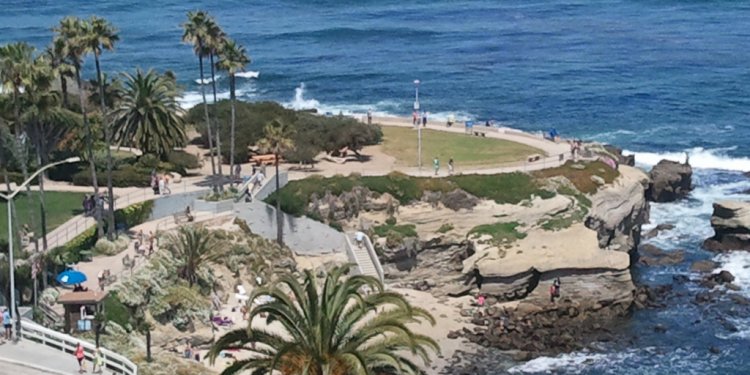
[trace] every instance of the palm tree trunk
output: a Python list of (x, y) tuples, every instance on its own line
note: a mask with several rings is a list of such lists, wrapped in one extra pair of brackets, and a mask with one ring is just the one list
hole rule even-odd
[(107, 120), (107, 111), (105, 101), (105, 92), (103, 79), (100, 67), (99, 55), (95, 52), (95, 64), (97, 72), (97, 78), (100, 90), (100, 100), (102, 120), (104, 131), (107, 159), (106, 171), (107, 179), (107, 193), (109, 198), (109, 202), (107, 216), (108, 227), (107, 234), (107, 238), (112, 242), (115, 238), (114, 200), (112, 178), (113, 161), (111, 151), (111, 130), (109, 122)]
[[(93, 154), (93, 141), (90, 127), (84, 102), (84, 91), (82, 85), (80, 71), (80, 67), (76, 66), (75, 70), (77, 87), (79, 92), (79, 102), (81, 109), (83, 122), (85, 131), (87, 154), (91, 170), (92, 182), (95, 197), (98, 199), (99, 189), (95, 164)], [(98, 203), (95, 206), (95, 217), (97, 224), (97, 229), (98, 237), (103, 237), (103, 228), (100, 207)]]
[[(41, 219), (42, 250), (46, 252), (48, 248), (47, 237), (46, 206), (44, 186), (44, 178), (47, 172), (43, 172), (38, 178), (39, 192), (39, 199)], [(37, 162), (39, 166), (43, 166), (45, 153), (44, 146), (44, 142), (42, 139), (42, 135), (41, 126), (37, 123), (35, 127), (36, 136)]]
[(279, 172), (279, 153), (277, 152), (273, 155), (275, 155), (275, 168), (276, 200), (276, 208), (277, 230), (277, 243), (281, 246), (283, 246), (283, 222), (281, 209), (280, 204), (280, 200), (279, 191), (280, 187)]
[[(236, 103), (235, 88), (235, 75), (231, 73), (230, 78), (230, 88), (231, 110), (231, 118), (230, 141), (230, 175), (234, 174), (235, 166), (235, 137), (236, 115), (236, 111), (235, 107)], [(234, 179), (231, 179), (230, 183), (232, 188), (234, 187)]]
[(61, 88), (62, 98), (62, 102), (63, 108), (68, 109), (69, 110), (67, 81), (64, 75), (61, 72), (60, 77)]
[(217, 99), (217, 95), (215, 77), (215, 73), (214, 54), (212, 50), (209, 55), (211, 68), (211, 72), (213, 95), (213, 118), (215, 122), (216, 126), (216, 143), (218, 159), (217, 168), (218, 168), (219, 184), (220, 190), (223, 191), (223, 187), (224, 185), (222, 168), (223, 156), (221, 152), (220, 129), (221, 129), (220, 122), (216, 115)]
[[(209, 152), (212, 171), (212, 174), (215, 178), (216, 172), (216, 166), (214, 157), (213, 140), (212, 127), (210, 121), (205, 91), (204, 78), (204, 73), (202, 56), (200, 54), (199, 57), (200, 77), (201, 83), (201, 90), (204, 109), (205, 120), (206, 124), (209, 147)], [(216, 187), (214, 183), (214, 190), (216, 190)]]
[[(21, 167), (24, 181), (28, 179), (29, 175), (28, 170), (28, 148), (25, 140), (29, 138), (23, 134), (24, 132), (23, 126), (20, 119), (20, 105), (18, 88), (16, 87), (13, 92), (14, 113), (16, 146), (17, 153)], [(35, 229), (36, 223), (33, 205), (29, 205), (28, 209), (29, 213), (30, 227)], [(29, 199), (31, 199), (31, 183), (26, 185), (26, 189)]]

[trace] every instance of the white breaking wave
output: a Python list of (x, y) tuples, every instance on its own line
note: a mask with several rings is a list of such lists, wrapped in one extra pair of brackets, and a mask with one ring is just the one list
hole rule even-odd
[(738, 171), (750, 171), (750, 158), (744, 157), (731, 157), (726, 155), (727, 148), (719, 149), (705, 149), (700, 147), (696, 147), (680, 152), (670, 152), (660, 153), (623, 151), (624, 154), (634, 154), (636, 161), (639, 165), (650, 166), (656, 165), (660, 160), (664, 159), (679, 162), (685, 162), (685, 152), (688, 152), (690, 164), (693, 168), (708, 169), (714, 169)]
[[(202, 103), (202, 94), (197, 91), (190, 91), (184, 93), (178, 100), (181, 108), (187, 110), (197, 105)], [(242, 97), (253, 97), (256, 89), (237, 89), (236, 92), (238, 99)], [(230, 91), (217, 93), (217, 100), (230, 99)], [(211, 104), (213, 100), (213, 94), (207, 92), (206, 95), (207, 102)]]
[[(310, 97), (305, 84), (301, 83), (295, 90), (295, 94), (292, 100), (282, 104), (288, 108), (298, 110), (308, 110), (315, 109), (320, 114), (327, 114), (336, 115), (341, 114), (347, 116), (364, 116), (369, 110), (376, 117), (398, 117), (404, 115), (398, 115), (393, 113), (399, 111), (400, 103), (392, 100), (386, 100), (371, 104), (324, 104), (314, 98)], [(472, 119), (475, 117), (467, 112), (459, 111), (453, 112), (428, 112), (428, 124), (444, 124), (451, 115), (457, 121), (463, 121), (467, 119)]]
[(235, 74), (236, 77), (247, 78), (247, 79), (254, 78), (258, 78), (260, 73), (259, 71), (248, 71), (244, 72), (240, 72)]
[[(207, 77), (202, 80), (199, 78), (194, 80), (196, 84), (203, 85), (211, 84), (212, 82), (211, 77)], [(217, 74), (217, 75), (214, 76), (217, 82), (222, 76)]]
[(571, 373), (578, 372), (593, 365), (616, 362), (623, 362), (635, 354), (625, 352), (621, 353), (603, 354), (588, 353), (576, 352), (578, 353), (562, 354), (556, 357), (539, 357), (517, 366), (512, 367), (507, 371), (510, 373), (547, 373), (556, 372), (562, 370), (567, 373)]

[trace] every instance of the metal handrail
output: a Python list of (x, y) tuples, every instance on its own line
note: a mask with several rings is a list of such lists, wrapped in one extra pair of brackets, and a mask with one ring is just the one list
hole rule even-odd
[[(94, 358), (96, 347), (94, 344), (76, 338), (44, 327), (25, 318), (22, 323), (23, 329), (21, 332), (23, 338), (30, 340), (54, 349), (69, 353), (73, 353), (79, 343), (83, 346), (86, 358), (90, 360)], [(100, 348), (107, 369), (117, 374), (130, 375), (138, 375), (138, 367), (131, 361), (125, 357), (110, 350), (105, 348)]]
[(364, 238), (365, 247), (368, 253), (370, 259), (375, 268), (381, 283), (384, 282), (384, 273), (383, 269), (376, 252), (375, 253), (374, 247), (368, 235), (365, 235)]

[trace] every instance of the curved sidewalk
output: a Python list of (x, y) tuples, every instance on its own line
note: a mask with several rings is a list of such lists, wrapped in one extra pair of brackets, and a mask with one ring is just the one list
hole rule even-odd
[[(27, 340), (22, 340), (16, 343), (8, 342), (0, 345), (0, 375), (21, 375), (54, 374), (59, 375), (78, 374), (78, 368), (76, 360), (73, 355), (49, 348)], [(87, 369), (91, 372), (91, 363), (87, 363)]]

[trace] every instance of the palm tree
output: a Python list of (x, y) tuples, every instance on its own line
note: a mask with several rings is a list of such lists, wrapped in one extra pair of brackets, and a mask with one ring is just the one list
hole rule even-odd
[(59, 76), (61, 89), (62, 102), (62, 106), (69, 109), (68, 96), (68, 91), (67, 78), (74, 78), (74, 68), (68, 63), (67, 58), (66, 44), (64, 40), (60, 38), (54, 38), (52, 44), (45, 49), (45, 53), (49, 59), (51, 66), (56, 71)]
[(207, 13), (203, 11), (198, 11), (194, 12), (188, 12), (187, 16), (188, 21), (182, 25), (184, 30), (182, 38), (183, 42), (192, 45), (195, 53), (198, 57), (199, 63), (202, 100), (203, 100), (204, 112), (208, 138), (210, 159), (212, 170), (212, 174), (216, 176), (216, 166), (214, 156), (212, 127), (210, 121), (206, 98), (204, 80), (203, 58), (208, 54), (206, 43), (208, 36), (207, 24), (209, 17)]
[[(236, 73), (245, 70), (245, 66), (251, 62), (244, 47), (238, 44), (234, 41), (230, 39), (226, 39), (224, 45), (221, 50), (220, 58), (217, 64), (218, 69), (227, 72), (229, 77), (231, 109), (230, 147), (230, 175), (233, 173), (235, 165), (235, 137), (236, 115)], [(234, 187), (234, 178), (230, 182)]]
[[(107, 112), (108, 112), (105, 102), (105, 89), (104, 80), (100, 66), (100, 56), (103, 49), (112, 51), (116, 42), (120, 40), (115, 28), (106, 20), (100, 17), (92, 16), (89, 21), (88, 35), (86, 36), (88, 47), (93, 53), (95, 60), (95, 64), (100, 95), (99, 97), (100, 101), (102, 121), (106, 148), (107, 162), (107, 189), (109, 197), (114, 197), (112, 181), (112, 173), (113, 163), (111, 151), (112, 136), (111, 135), (111, 126), (108, 120)], [(114, 204), (109, 204), (108, 215), (108, 231), (107, 235), (109, 240), (114, 240), (115, 234)]]
[[(28, 179), (28, 145), (26, 144), (27, 134), (21, 116), (21, 95), (26, 90), (30, 80), (34, 61), (34, 47), (24, 42), (16, 42), (0, 47), (0, 82), (4, 88), (11, 92), (13, 115), (16, 159), (20, 164), (24, 180)], [(32, 225), (35, 224), (35, 217), (33, 208), (29, 205), (29, 215)], [(31, 187), (27, 184), (26, 189), (29, 194), (31, 191)]]
[(279, 119), (275, 119), (264, 128), (264, 137), (258, 143), (259, 148), (265, 152), (273, 153), (275, 157), (275, 162), (276, 204), (277, 234), (277, 241), (279, 245), (283, 245), (283, 223), (278, 192), (280, 188), (279, 173), (279, 160), (282, 154), (295, 148), (294, 143), (292, 139), (293, 133), (292, 129), (290, 128)]
[(178, 262), (182, 262), (179, 268), (179, 276), (187, 281), (191, 287), (198, 282), (198, 274), (202, 267), (215, 262), (224, 256), (223, 244), (214, 233), (203, 227), (183, 226), (175, 233), (169, 235), (166, 242), (167, 248)]
[[(62, 107), (57, 92), (52, 91), (52, 86), (57, 77), (47, 55), (42, 55), (34, 60), (29, 73), (29, 80), (21, 97), (22, 107), (21, 119), (23, 123), (28, 124), (29, 134), (36, 153), (36, 163), (41, 166), (49, 162), (49, 154), (56, 145), (71, 128), (75, 127), (78, 121), (78, 115)], [(42, 248), (45, 252), (48, 248), (46, 236), (47, 232), (44, 181), (43, 176), (38, 178), (41, 219)]]
[[(382, 284), (375, 277), (359, 275), (347, 277), (348, 267), (338, 267), (330, 271), (320, 285), (312, 271), (306, 270), (302, 283), (289, 273), (272, 286), (260, 288), (250, 296), (250, 302), (261, 296), (271, 302), (254, 306), (250, 313), (247, 327), (228, 332), (213, 345), (208, 354), (212, 364), (223, 350), (243, 350), (251, 354), (245, 359), (236, 361), (223, 371), (221, 375), (230, 375), (243, 373), (296, 375), (300, 374), (321, 375), (420, 374), (420, 367), (405, 355), (418, 356), (427, 365), (429, 361), (429, 351), (439, 352), (438, 344), (429, 337), (413, 332), (407, 325), (427, 321), (434, 326), (436, 320), (425, 310), (412, 306), (398, 293), (384, 291)], [(281, 329), (270, 330), (266, 325), (252, 324), (254, 318), (268, 314), (267, 323), (278, 322)], [(362, 293), (366, 288), (374, 292), (369, 294)]]
[(168, 154), (176, 147), (184, 146), (185, 138), (184, 122), (181, 109), (177, 100), (179, 92), (175, 82), (167, 76), (160, 75), (151, 69), (145, 73), (139, 68), (134, 75), (123, 73), (123, 88), (119, 94), (121, 98), (113, 112), (114, 120), (114, 139), (120, 144), (127, 142), (131, 143), (145, 153), (152, 153), (165, 160)]
[[(67, 59), (74, 68), (82, 119), (85, 131), (87, 154), (89, 161), (92, 179), (92, 183), (95, 196), (98, 196), (99, 190), (98, 182), (93, 154), (93, 139), (88, 117), (81, 76), (81, 70), (83, 66), (83, 61), (85, 57), (90, 51), (91, 29), (91, 25), (77, 17), (69, 16), (62, 19), (59, 25), (54, 30), (56, 34), (56, 39), (61, 40), (65, 45), (64, 49), (67, 54)], [(103, 237), (102, 215), (97, 204), (95, 214), (97, 222), (98, 236)]]
[(213, 18), (209, 17), (206, 22), (206, 28), (207, 32), (204, 42), (208, 52), (210, 62), (211, 82), (213, 93), (213, 118), (215, 122), (216, 145), (218, 158), (217, 165), (220, 189), (223, 189), (223, 174), (222, 170), (223, 156), (221, 150), (220, 129), (221, 127), (215, 112), (216, 110), (217, 96), (214, 58), (220, 50), (224, 43), (226, 36), (221, 27), (217, 24)]

